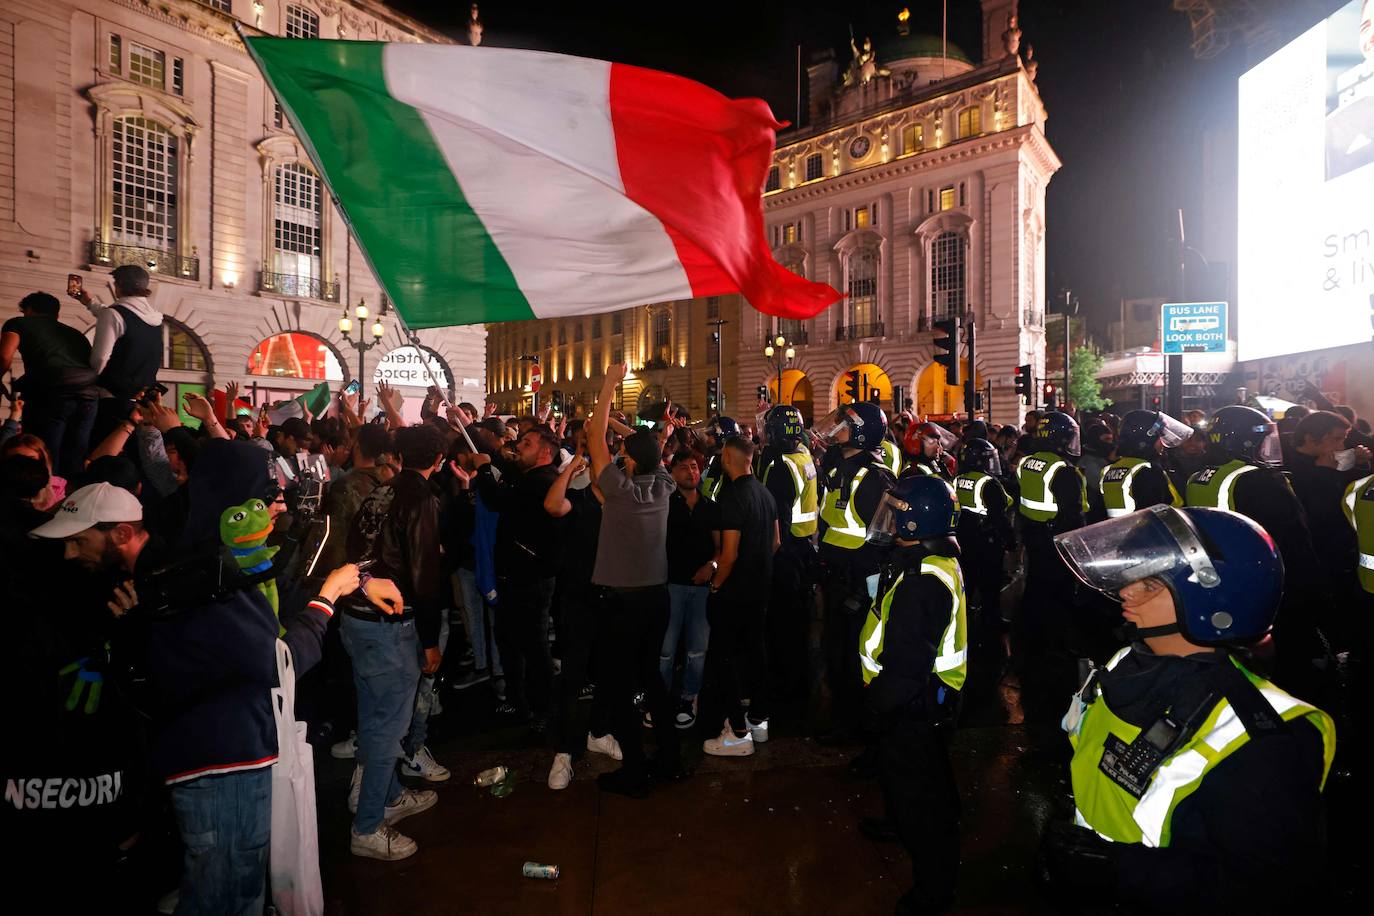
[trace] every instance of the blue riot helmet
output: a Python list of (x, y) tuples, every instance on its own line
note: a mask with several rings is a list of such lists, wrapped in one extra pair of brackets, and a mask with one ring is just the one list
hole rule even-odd
[(881, 545), (889, 544), (895, 539), (910, 541), (948, 537), (954, 534), (958, 524), (959, 508), (954, 488), (942, 478), (928, 475), (919, 475), (899, 479), (893, 489), (885, 493), (867, 528), (867, 541)]
[(726, 440), (740, 436), (740, 429), (737, 422), (733, 418), (726, 416), (719, 416), (713, 421), (710, 428), (722, 442)]
[(839, 444), (863, 450), (871, 450), (879, 448), (887, 432), (887, 417), (878, 405), (868, 402), (855, 402), (840, 406), (815, 425), (813, 431), (821, 438), (832, 443), (837, 441), (842, 429), (848, 429), (848, 438)]
[(1159, 443), (1166, 449), (1180, 445), (1192, 435), (1192, 428), (1163, 412), (1139, 409), (1128, 412), (1123, 419), (1116, 441), (1117, 454), (1122, 457), (1153, 459), (1159, 454)]
[(1242, 405), (1231, 405), (1218, 409), (1212, 416), (1207, 431), (1209, 446), (1218, 453), (1217, 458), (1223, 457), (1227, 460), (1241, 460), (1253, 464), (1278, 466), (1282, 461), (1282, 452), (1277, 427), (1262, 411)]
[(1071, 416), (1059, 411), (1048, 411), (1042, 415), (1038, 422), (1034, 436), (1039, 442), (1050, 450), (1059, 454), (1075, 457), (1081, 455), (1081, 443), (1079, 425)]
[(960, 473), (980, 472), (994, 476), (1000, 476), (1002, 470), (999, 450), (990, 442), (981, 438), (973, 438), (965, 441), (960, 447), (958, 453), (958, 468)]
[(1245, 646), (1259, 641), (1271, 630), (1283, 589), (1284, 565), (1275, 545), (1263, 528), (1245, 516), (1224, 510), (1157, 505), (1055, 536), (1056, 548), (1077, 577), (1090, 587), (1114, 599), (1128, 585), (1151, 577), (1161, 580), (1174, 596), (1177, 624), (1137, 635), (1162, 635), (1176, 631), (1193, 643), (1205, 646)]
[(767, 441), (775, 445), (793, 445), (803, 439), (805, 432), (804, 422), (800, 411), (793, 405), (776, 405), (769, 410), (765, 416), (763, 426)]

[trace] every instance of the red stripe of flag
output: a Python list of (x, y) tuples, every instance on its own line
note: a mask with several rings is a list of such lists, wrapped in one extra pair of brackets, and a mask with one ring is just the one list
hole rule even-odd
[(772, 258), (762, 219), (761, 191), (771, 162), (776, 130), (786, 125), (776, 121), (766, 103), (758, 99), (732, 100), (705, 86), (682, 77), (622, 64), (611, 64), (609, 99), (621, 178), (627, 196), (660, 219), (672, 240), (695, 296), (740, 293), (759, 311), (785, 318), (808, 319), (842, 297), (829, 285), (811, 282), (788, 271)]

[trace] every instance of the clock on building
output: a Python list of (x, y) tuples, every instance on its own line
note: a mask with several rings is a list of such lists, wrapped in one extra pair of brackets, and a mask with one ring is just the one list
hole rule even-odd
[(860, 160), (867, 156), (872, 146), (870, 138), (863, 135), (861, 135), (852, 141), (849, 147), (849, 154), (852, 159), (856, 160)]

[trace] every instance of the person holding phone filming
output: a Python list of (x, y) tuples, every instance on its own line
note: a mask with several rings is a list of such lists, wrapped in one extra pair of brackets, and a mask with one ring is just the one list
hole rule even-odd
[(136, 396), (154, 383), (161, 364), (163, 345), (163, 315), (150, 304), (150, 276), (147, 270), (135, 265), (121, 265), (111, 272), (115, 300), (109, 305), (101, 303), (79, 285), (73, 293), (69, 283), (69, 295), (81, 302), (91, 313), (97, 324), (90, 355), (90, 367), (98, 373), (101, 390), (91, 441), (100, 441), (113, 429), (128, 418)]
[(1156, 506), (1055, 536), (1056, 550), (1084, 584), (1120, 602), (1132, 643), (1091, 674), (1073, 698), (1063, 724), (1074, 750), (1070, 770), (1075, 811), (1074, 824), (1050, 822), (1042, 847), (1041, 875), (1062, 901), (1096, 909), (1121, 904), (1146, 911), (1283, 912), (1312, 908), (1326, 853), (1322, 793), (1337, 741), (1332, 718), (1254, 673), (1249, 649), (1268, 638), (1284, 585), (1284, 564), (1271, 538), (1256, 522), (1227, 510)]

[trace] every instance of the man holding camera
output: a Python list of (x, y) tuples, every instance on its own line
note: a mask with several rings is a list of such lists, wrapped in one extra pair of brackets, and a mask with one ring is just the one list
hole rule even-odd
[[(263, 904), (271, 818), (271, 767), (278, 753), (270, 690), (278, 686), (276, 657), (277, 619), (258, 589), (234, 585), (234, 569), (207, 576), (218, 555), (167, 565), (167, 549), (144, 530), (141, 505), (130, 492), (103, 482), (82, 488), (62, 503), (53, 520), (32, 531), (33, 537), (62, 539), (66, 561), (123, 578), (108, 606), (146, 647), (146, 663), (154, 691), (152, 764), (170, 791), (185, 851), (179, 913), (259, 912)], [(283, 639), (291, 650), (298, 674), (318, 662), (324, 631), (338, 598), (359, 588), (358, 568), (349, 564), (331, 573), (315, 598), (288, 624)], [(198, 491), (232, 504), (268, 494), (266, 467), (257, 449), (244, 443), (236, 454), (240, 464), (232, 481), (235, 493)], [(391, 583), (373, 579), (366, 592), (381, 607), (400, 605)], [(208, 517), (198, 506), (192, 505), (193, 516)]]

